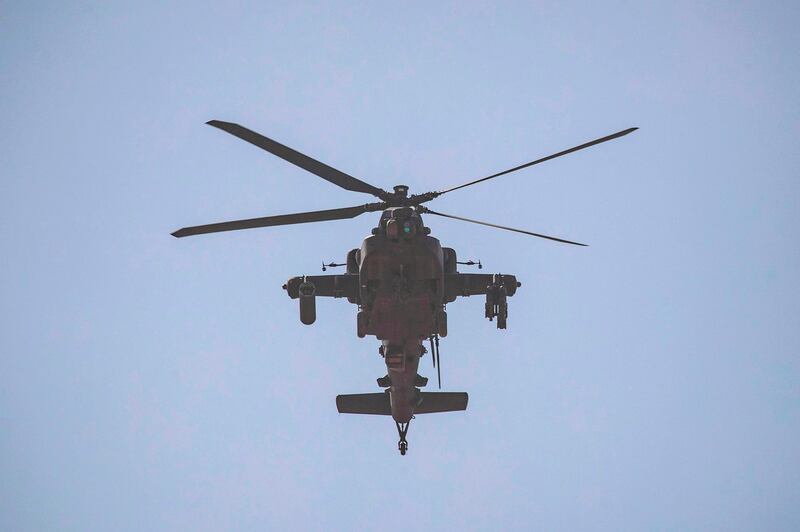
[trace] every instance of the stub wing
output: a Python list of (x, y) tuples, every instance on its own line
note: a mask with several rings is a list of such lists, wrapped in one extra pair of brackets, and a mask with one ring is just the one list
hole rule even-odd
[(444, 298), (446, 303), (454, 302), (457, 297), (467, 297), (477, 295), (485, 295), (488, 288), (498, 280), (506, 289), (507, 296), (513, 296), (520, 285), (514, 275), (506, 274), (499, 275), (499, 280), (492, 274), (453, 273), (451, 274), (445, 274), (444, 285)]
[(299, 291), (300, 285), (306, 282), (314, 285), (314, 295), (321, 297), (331, 297), (338, 298), (345, 297), (352, 303), (359, 303), (359, 278), (358, 274), (343, 274), (339, 275), (302, 276), (290, 278), (284, 286), (290, 298), (295, 299), (299, 298)]

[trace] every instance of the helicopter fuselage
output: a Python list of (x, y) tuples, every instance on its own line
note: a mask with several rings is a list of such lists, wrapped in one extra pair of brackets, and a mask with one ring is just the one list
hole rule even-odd
[(436, 335), (447, 335), (443, 298), (444, 264), (443, 251), (438, 239), (424, 234), (395, 239), (380, 233), (365, 239), (355, 256), (360, 263), (359, 276), (361, 307), (357, 318), (359, 336), (373, 335), (382, 342), (380, 352), (384, 358), (390, 383), (389, 392), (392, 417), (398, 422), (403, 423), (411, 419), (417, 399), (418, 368), (419, 360), (425, 351), (423, 341)]
[[(430, 229), (424, 226), (420, 214), (412, 207), (386, 209), (372, 235), (364, 239), (361, 246), (348, 252), (345, 275), (302, 276), (290, 279), (285, 286), (290, 297), (300, 299), (302, 322), (310, 325), (317, 318), (313, 298), (319, 296), (346, 297), (352, 303), (358, 305), (357, 332), (359, 337), (374, 336), (382, 342), (379, 351), (386, 364), (387, 376), (378, 379), (379, 386), (386, 388), (388, 412), (366, 410), (382, 408), (364, 406), (362, 411), (352, 413), (389, 413), (398, 424), (408, 423), (415, 413), (445, 411), (436, 407), (434, 394), (423, 394), (419, 388), (427, 384), (427, 379), (418, 375), (419, 359), (428, 351), (423, 343), (429, 339), (432, 351), (438, 349), (438, 338), (447, 336), (447, 318), (445, 306), (460, 296), (487, 294), (486, 318), (497, 318), (498, 328), (505, 328), (507, 313), (506, 297), (514, 294), (519, 284), (513, 275), (458, 273), (456, 254), (452, 248), (443, 248), (438, 240), (430, 235)], [(350, 412), (345, 405), (339, 403), (340, 411)], [(466, 393), (462, 404), (466, 408)]]

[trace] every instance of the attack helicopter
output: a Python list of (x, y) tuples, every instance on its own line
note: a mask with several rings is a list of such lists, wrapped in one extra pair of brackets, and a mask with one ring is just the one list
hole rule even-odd
[(290, 298), (299, 300), (300, 321), (308, 326), (316, 322), (316, 297), (346, 298), (349, 303), (357, 305), (356, 328), (358, 337), (375, 336), (381, 343), (378, 350), (388, 372), (376, 382), (384, 392), (340, 395), (335, 399), (339, 413), (392, 416), (399, 435), (398, 449), (403, 456), (408, 450), (407, 434), (414, 415), (467, 410), (468, 394), (463, 392), (422, 392), (429, 380), (418, 373), (420, 358), (429, 352), (441, 386), (441, 360), (439, 354), (439, 339), (447, 336), (447, 305), (460, 297), (485, 296), (485, 318), (495, 322), (498, 329), (506, 329), (508, 316), (508, 298), (514, 296), (521, 283), (511, 274), (461, 273), (457, 265), (483, 265), (478, 261), (458, 261), (455, 250), (441, 245), (423, 221), (423, 215), (443, 217), (578, 246), (586, 244), (542, 234), (434, 211), (424, 205), (445, 194), (539, 164), (628, 134), (639, 128), (629, 128), (524, 164), (444, 190), (409, 195), (409, 186), (398, 185), (387, 191), (347, 174), (236, 123), (213, 120), (207, 124), (233, 135), (346, 190), (373, 195), (380, 201), (351, 207), (238, 220), (182, 228), (171, 234), (178, 237), (237, 230), (354, 218), (365, 213), (381, 212), (378, 223), (358, 248), (349, 250), (344, 263), (323, 263), (322, 269), (344, 267), (344, 274), (296, 276), (283, 285)]

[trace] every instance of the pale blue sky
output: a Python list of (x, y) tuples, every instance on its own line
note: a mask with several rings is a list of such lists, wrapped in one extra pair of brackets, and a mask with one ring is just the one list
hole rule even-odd
[[(328, 3), (1, 3), (0, 12), (0, 530), (59, 530), (797, 530), (800, 526), (800, 165), (799, 14), (797, 3), (620, 2), (602, 3)], [(484, 318), (481, 298), (462, 300), (448, 307), (450, 335), (441, 344), (445, 390), (470, 392), (467, 413), (421, 416), (411, 424), (409, 455), (400, 458), (391, 419), (337, 415), (335, 394), (378, 391), (374, 379), (385, 374), (375, 339), (355, 337), (355, 309), (342, 300), (320, 301), (316, 325), (306, 328), (280, 286), (289, 276), (317, 272), (320, 260), (339, 260), (369, 232), (377, 217), (175, 240), (168, 233), (183, 225), (360, 204), (370, 197), (344, 191), (204, 124), (209, 118), (239, 122), (381, 187), (406, 182), (416, 193), (458, 184), (627, 127), (642, 127), (628, 137), (443, 197), (435, 209), (591, 243), (579, 249), (448, 220), (426, 219), (434, 234), (465, 258), (481, 258), (487, 272), (513, 272), (525, 284), (511, 301), (508, 331), (498, 331)]]

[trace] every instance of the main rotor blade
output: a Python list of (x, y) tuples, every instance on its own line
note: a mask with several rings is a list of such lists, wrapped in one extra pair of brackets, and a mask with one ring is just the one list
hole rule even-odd
[(360, 180), (301, 153), (238, 124), (215, 120), (210, 120), (207, 124), (220, 129), (267, 151), (297, 166), (347, 190), (371, 194), (382, 199), (390, 193)]
[(498, 173), (469, 182), (446, 190), (438, 193), (437, 195), (443, 194), (472, 185), (497, 177), (519, 170), (565, 155), (614, 139), (624, 136), (638, 129), (638, 127), (633, 127), (583, 144), (530, 162)]
[(219, 232), (254, 228), (305, 223), (352, 218), (369, 211), (370, 204), (361, 206), (301, 213), (273, 216), (225, 222), (181, 228), (171, 234), (178, 238), (188, 236)]
[(459, 220), (478, 224), (500, 229), (507, 230), (520, 233), (542, 238), (564, 243), (582, 246), (588, 246), (584, 244), (559, 238), (536, 233), (524, 230), (507, 227), (485, 222), (465, 218), (436, 212), (426, 208), (423, 212), (426, 213), (435, 215)]

